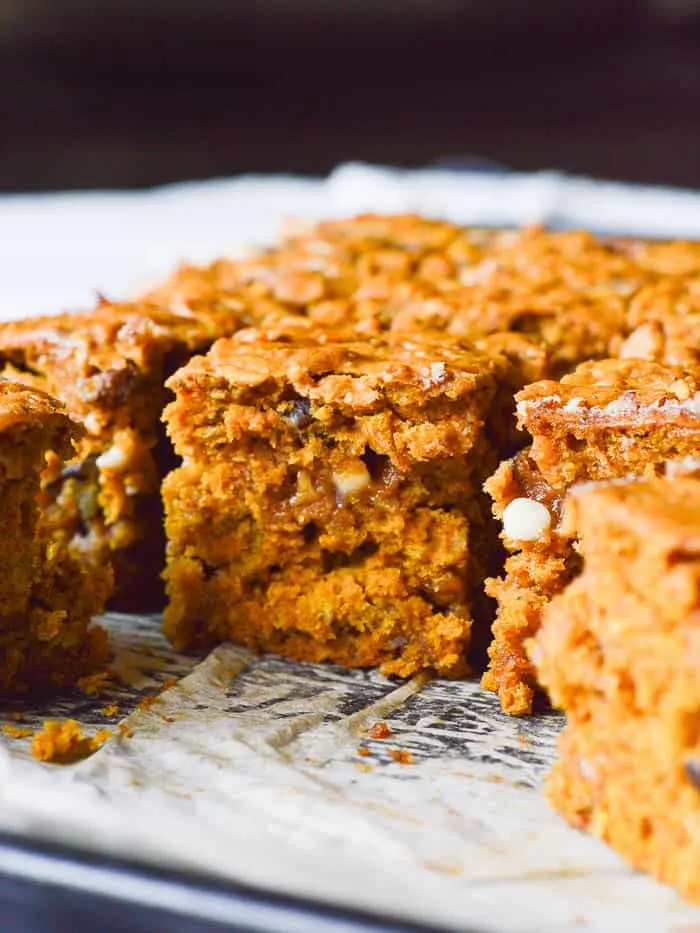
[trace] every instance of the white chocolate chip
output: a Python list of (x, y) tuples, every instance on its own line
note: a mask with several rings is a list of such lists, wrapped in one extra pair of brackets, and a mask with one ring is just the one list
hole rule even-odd
[(446, 365), (445, 362), (436, 362), (430, 364), (429, 371), (430, 375), (422, 380), (425, 388), (428, 388), (439, 385), (444, 382), (447, 377)]
[(96, 459), (96, 464), (99, 469), (103, 469), (115, 471), (119, 471), (125, 468), (128, 463), (128, 458), (126, 453), (122, 448), (115, 444)]
[(361, 491), (369, 485), (371, 478), (369, 473), (364, 464), (359, 463), (350, 471), (333, 473), (333, 480), (334, 484), (340, 496), (346, 496), (355, 494)]
[(100, 432), (102, 427), (100, 421), (95, 412), (91, 412), (84, 418), (84, 425), (89, 434), (98, 435)]
[(547, 508), (541, 503), (533, 499), (521, 497), (513, 500), (506, 506), (503, 515), (503, 528), (505, 537), (515, 540), (533, 541), (539, 538), (551, 526), (551, 517)]

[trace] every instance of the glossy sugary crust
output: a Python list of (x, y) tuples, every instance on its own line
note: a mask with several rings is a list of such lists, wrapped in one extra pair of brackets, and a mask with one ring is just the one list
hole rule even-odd
[(561, 739), (560, 759), (548, 781), (548, 796), (569, 821), (602, 837), (634, 865), (675, 886), (686, 896), (700, 902), (700, 834), (697, 828), (700, 789), (700, 691), (697, 674), (700, 607), (700, 481), (693, 478), (676, 478), (584, 488), (569, 498), (564, 529), (576, 528), (584, 558), (584, 572), (545, 610), (542, 627), (530, 649), (538, 674), (554, 701), (567, 715), (567, 726)]
[(77, 457), (65, 467), (56, 460), (45, 483), (46, 522), (70, 544), (75, 558), (86, 562), (94, 573), (112, 563), (117, 573), (117, 598), (122, 606), (148, 607), (158, 588), (157, 572), (149, 580), (143, 569), (164, 546), (159, 492), (160, 478), (173, 461), (164, 444), (159, 418), (166, 401), (165, 379), (195, 351), (207, 348), (218, 335), (237, 330), (237, 318), (228, 312), (207, 315), (175, 314), (151, 304), (103, 304), (88, 314), (29, 319), (0, 325), (0, 358), (4, 375), (56, 395), (85, 429), (77, 445)]
[(622, 357), (655, 360), (675, 365), (690, 367), (700, 365), (700, 274), (695, 276), (663, 279), (642, 288), (631, 300), (627, 315), (627, 325), (628, 335), (619, 348), (616, 354)]
[(146, 297), (151, 301), (175, 309), (198, 311), (229, 303), (251, 324), (272, 324), (291, 315), (303, 317), (326, 329), (350, 327), (358, 334), (375, 334), (384, 330), (447, 332), (470, 342), (494, 333), (520, 334), (547, 348), (549, 374), (558, 375), (585, 359), (608, 356), (612, 345), (627, 333), (626, 312), (630, 296), (643, 285), (658, 278), (657, 264), (638, 243), (605, 242), (584, 232), (554, 233), (535, 227), (509, 231), (461, 227), (412, 215), (394, 216), (366, 215), (346, 220), (326, 223), (292, 232), (278, 246), (249, 259), (221, 260), (205, 268), (186, 266)]
[(635, 359), (612, 359), (583, 364), (557, 382), (546, 380), (529, 386), (516, 395), (518, 423), (533, 436), (530, 455), (548, 483), (559, 488), (578, 481), (644, 472), (648, 465), (695, 454), (700, 448), (700, 369), (682, 367)]
[(311, 661), (330, 660), (351, 666), (382, 664), (385, 671), (406, 676), (426, 666), (452, 676), (464, 673), (472, 619), (472, 592), (487, 570), (479, 551), (487, 532), (487, 515), (479, 488), (495, 457), (482, 429), (495, 395), (498, 360), (442, 341), (438, 345), (400, 338), (350, 344), (253, 341), (219, 341), (205, 358), (195, 359), (169, 381), (177, 397), (165, 412), (169, 433), (184, 462), (164, 483), (168, 540), (166, 633), (180, 646), (230, 637), (247, 645)]
[(40, 492), (41, 478), (46, 466), (46, 456), (70, 457), (81, 434), (79, 426), (70, 420), (62, 405), (42, 392), (4, 380), (0, 380), (0, 554), (0, 694), (47, 690), (52, 686), (70, 684), (105, 657), (105, 641), (101, 630), (87, 631), (91, 618), (102, 610), (107, 593), (99, 573), (94, 580), (85, 574), (81, 565), (72, 559), (62, 541), (47, 528)]

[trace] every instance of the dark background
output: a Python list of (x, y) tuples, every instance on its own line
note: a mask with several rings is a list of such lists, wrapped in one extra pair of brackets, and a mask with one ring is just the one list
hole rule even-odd
[(517, 169), (557, 167), (576, 172), (624, 179), (700, 186), (700, 3), (693, 0), (367, 0), (94, 0), (0, 0), (0, 190), (148, 185), (167, 181), (254, 171), (328, 172), (336, 163), (353, 158), (414, 167), (459, 154), (476, 154)]

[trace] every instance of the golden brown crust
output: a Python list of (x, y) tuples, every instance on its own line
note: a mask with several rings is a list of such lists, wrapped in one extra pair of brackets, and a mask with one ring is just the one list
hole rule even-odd
[(640, 473), (667, 460), (694, 455), (700, 448), (700, 371), (695, 368), (678, 367), (645, 360), (611, 359), (585, 363), (557, 382), (546, 380), (529, 386), (516, 396), (518, 421), (533, 437), (530, 455), (550, 486), (565, 487), (577, 481)]
[(618, 354), (624, 358), (637, 358), (655, 360), (673, 365), (693, 367), (700, 365), (700, 274), (689, 277), (665, 278), (641, 289), (631, 301), (627, 317), (629, 334), (619, 347)]
[(454, 225), (410, 215), (394, 217), (368, 215), (300, 229), (276, 247), (249, 259), (220, 261), (206, 268), (185, 267), (147, 298), (172, 309), (199, 310), (226, 302), (236, 306), (246, 323), (269, 325), (291, 316), (303, 317), (326, 329), (352, 327), (356, 333), (373, 334), (388, 330), (418, 333), (429, 331), (447, 332), (472, 342), (490, 334), (518, 333), (547, 348), (550, 374), (559, 375), (586, 358), (607, 356), (612, 345), (627, 333), (626, 305), (637, 289), (654, 278), (654, 272), (639, 265), (626, 249), (584, 233), (552, 233), (536, 227), (519, 230), (460, 229)]
[(5, 432), (19, 426), (24, 430), (40, 430), (57, 436), (56, 444), (65, 455), (70, 449), (70, 442), (79, 438), (81, 434), (81, 428), (69, 418), (64, 405), (46, 393), (6, 379), (0, 379), (0, 432)]

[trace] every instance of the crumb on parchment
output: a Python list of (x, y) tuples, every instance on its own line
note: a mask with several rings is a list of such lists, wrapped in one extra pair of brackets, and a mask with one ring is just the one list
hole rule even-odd
[(114, 673), (104, 670), (77, 679), (77, 687), (83, 693), (89, 696), (97, 696), (109, 687), (114, 678)]
[(77, 762), (87, 757), (99, 749), (112, 734), (112, 730), (106, 729), (99, 730), (94, 736), (85, 736), (77, 720), (48, 720), (44, 722), (43, 729), (34, 736), (31, 747), (32, 755), (38, 760), (60, 764), (68, 764)]
[(413, 755), (410, 751), (403, 749), (390, 749), (388, 753), (393, 760), (402, 765), (410, 765), (414, 764), (414, 759)]
[(26, 727), (20, 727), (10, 724), (6, 724), (2, 726), (2, 731), (9, 736), (16, 739), (26, 738), (33, 735), (34, 730)]
[(391, 737), (393, 734), (387, 723), (382, 721), (378, 721), (367, 731), (367, 735), (371, 738), (376, 739), (385, 739)]

